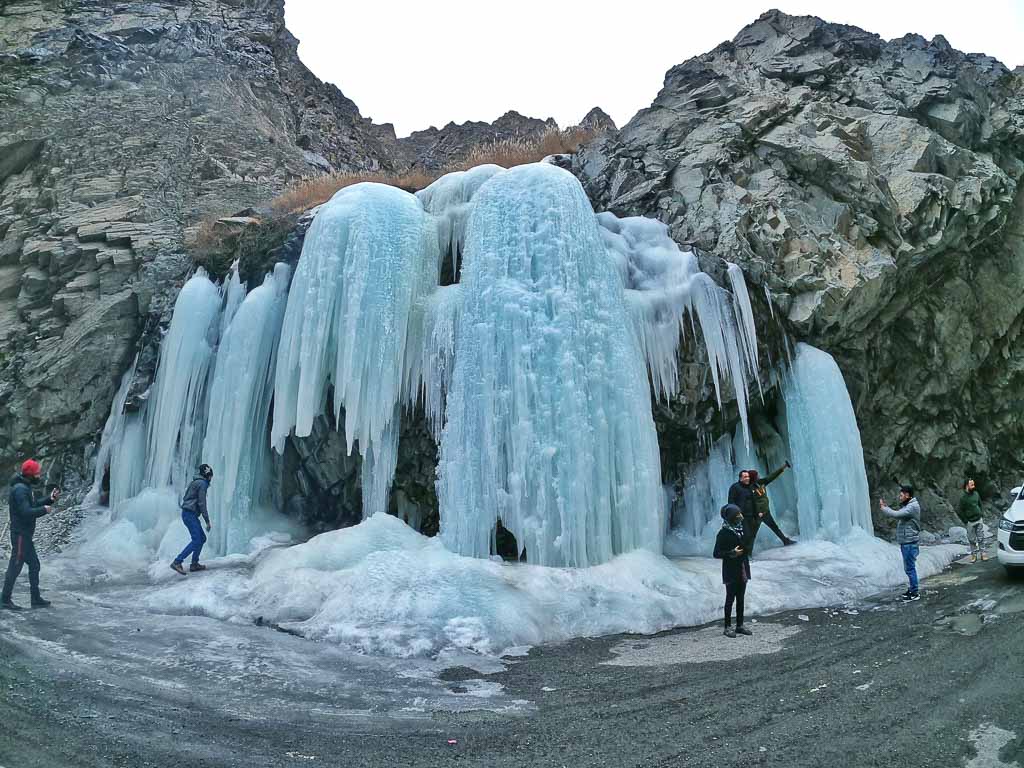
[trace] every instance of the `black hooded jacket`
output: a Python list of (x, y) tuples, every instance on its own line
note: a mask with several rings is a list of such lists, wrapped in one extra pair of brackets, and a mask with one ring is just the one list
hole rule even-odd
[(34, 535), (37, 518), (46, 514), (46, 505), (37, 503), (33, 496), (31, 483), (23, 474), (18, 474), (10, 482), (9, 510), (10, 518), (10, 533), (12, 537), (21, 535), (30, 538)]

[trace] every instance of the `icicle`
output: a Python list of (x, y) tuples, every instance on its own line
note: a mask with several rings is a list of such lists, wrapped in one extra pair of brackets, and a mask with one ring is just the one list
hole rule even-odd
[(218, 338), (222, 338), (247, 294), (247, 285), (241, 282), (239, 274), (239, 264), (237, 260), (232, 263), (228, 279), (222, 290), (224, 297), (224, 305), (221, 315)]
[(774, 320), (775, 319), (773, 303), (773, 298), (767, 282), (763, 286), (765, 295), (771, 318)]
[(482, 184), (495, 175), (506, 170), (500, 166), (492, 164), (486, 164), (464, 171), (452, 172), (441, 177), (416, 194), (426, 212), (437, 217), (438, 221), (437, 227), (439, 251), (441, 257), (449, 254), (454, 274), (457, 267), (459, 257), (463, 250), (466, 228), (471, 208), (470, 201)]
[(839, 539), (855, 527), (872, 531), (869, 493), (860, 436), (852, 404), (841, 372), (830, 354), (800, 342), (784, 391), (786, 428), (797, 493), (799, 528), (802, 538)]
[(583, 566), (603, 562), (618, 553), (640, 547), (660, 552), (660, 462), (644, 365), (628, 328), (621, 281), (609, 260), (590, 205), (577, 179), (551, 164), (519, 166), (490, 179), (476, 194), (467, 234), (462, 273), (463, 302), (457, 328), (454, 369), (441, 444), (438, 487), (443, 541), (456, 552), (481, 557), (488, 555), (499, 518), (534, 564)]
[(413, 324), (418, 336), (410, 338), (411, 353), (416, 357), (406, 371), (407, 379), (406, 390), (410, 393), (409, 404), (412, 408), (422, 399), (427, 420), (435, 439), (440, 440), (443, 423), (445, 395), (449, 389), (454, 362), (456, 331), (460, 307), (463, 301), (463, 291), (460, 283), (437, 289), (423, 301), (418, 309), (421, 319)]
[(237, 308), (218, 349), (216, 370), (210, 390), (208, 423), (202, 453), (203, 461), (214, 466), (216, 481), (210, 486), (208, 502), (215, 513), (211, 548), (220, 554), (242, 552), (255, 532), (249, 524), (264, 487), (270, 464), (268, 425), (278, 341), (286, 303), (290, 268), (279, 263), (258, 288), (254, 289)]
[(218, 337), (223, 294), (208, 278), (201, 267), (182, 289), (176, 301), (170, 327), (161, 344), (159, 362), (151, 399), (147, 407), (147, 466), (144, 485), (158, 488), (172, 483), (180, 492), (195, 470), (202, 438), (205, 414), (203, 404), (208, 374)]
[[(416, 364), (407, 344), (413, 307), (438, 283), (438, 252), (436, 228), (415, 197), (389, 185), (362, 183), (341, 190), (318, 212), (307, 235), (287, 303), (276, 370), (272, 441), (279, 453), (292, 429), (299, 437), (310, 435), (314, 419), (322, 412), (328, 385), (334, 385), (333, 406), (338, 418), (343, 408), (345, 433), (350, 453), (357, 444), (364, 459), (364, 515), (386, 511), (394, 463), (397, 406), (407, 398), (408, 366)], [(366, 471), (388, 475), (384, 481), (365, 477)]]
[[(756, 331), (752, 308), (743, 272), (738, 265), (727, 262), (727, 272), (732, 290), (736, 324), (739, 330), (746, 359), (748, 372), (756, 379), (760, 390), (761, 385), (758, 373), (759, 365)], [(761, 392), (763, 401), (763, 390)]]
[(112, 402), (110, 411), (102, 432), (94, 470), (94, 480), (90, 493), (90, 497), (98, 497), (104, 476), (110, 466), (110, 456), (115, 445), (123, 440), (123, 432), (126, 415), (124, 409), (131, 386), (139, 356), (136, 354), (130, 366), (121, 378), (121, 382)]

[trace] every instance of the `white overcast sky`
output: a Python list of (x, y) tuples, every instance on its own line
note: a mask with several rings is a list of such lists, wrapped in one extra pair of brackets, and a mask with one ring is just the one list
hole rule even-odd
[(300, 41), (299, 56), (317, 76), (335, 84), (377, 123), (392, 122), (400, 136), (428, 127), (469, 120), (491, 121), (511, 108), (532, 117), (554, 117), (562, 127), (577, 123), (592, 106), (602, 106), (620, 126), (655, 98), (668, 68), (728, 40), (765, 10), (775, 7), (794, 15), (816, 15), (830, 21), (856, 25), (890, 40), (913, 31), (927, 38), (942, 33), (956, 49), (993, 55), (1011, 68), (1024, 64), (1024, 0), (816, 0), (768, 0), (668, 1), (636, 0), (519, 0), (500, 4), (489, 0), (435, 0), (407, 2), (388, 0), (286, 0), (286, 24)]

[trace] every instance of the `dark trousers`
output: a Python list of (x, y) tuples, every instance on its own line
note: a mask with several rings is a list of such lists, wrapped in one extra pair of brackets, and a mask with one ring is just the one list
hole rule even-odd
[(746, 586), (746, 581), (736, 581), (725, 584), (726, 590), (726, 598), (724, 610), (725, 627), (731, 626), (732, 620), (732, 612), (734, 601), (736, 612), (736, 625), (741, 627), (744, 623), (744, 601)]
[(6, 574), (2, 591), (2, 599), (6, 601), (11, 599), (15, 582), (21, 572), (23, 565), (28, 564), (29, 574), (30, 591), (33, 599), (40, 598), (39, 586), (40, 564), (32, 539), (22, 534), (14, 534), (12, 538), (12, 552)]
[(199, 520), (199, 516), (192, 512), (187, 510), (182, 510), (182, 520), (190, 533), (191, 541), (184, 549), (174, 561), (181, 564), (191, 553), (193, 564), (198, 563), (201, 551), (207, 539), (206, 535)]
[(766, 512), (763, 518), (756, 515), (751, 518), (745, 518), (743, 523), (745, 534), (745, 549), (748, 556), (752, 555), (757, 534), (761, 525), (764, 524), (785, 544), (787, 538), (772, 516), (771, 512)]

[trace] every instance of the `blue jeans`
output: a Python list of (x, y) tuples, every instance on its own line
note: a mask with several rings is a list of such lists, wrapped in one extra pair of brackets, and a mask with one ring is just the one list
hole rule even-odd
[(200, 522), (199, 516), (192, 512), (187, 510), (182, 510), (182, 520), (189, 532), (191, 537), (190, 542), (175, 560), (176, 563), (182, 563), (191, 553), (193, 565), (198, 563), (201, 550), (207, 540), (207, 537)]
[(916, 562), (919, 552), (919, 546), (916, 544), (901, 544), (900, 546), (903, 558), (905, 571), (909, 580), (909, 591), (915, 594), (918, 590), (918, 578), (916, 568)]

